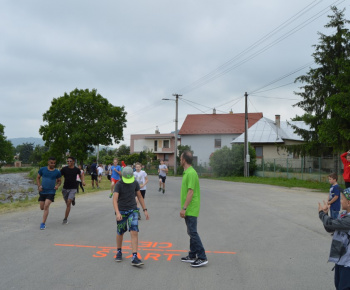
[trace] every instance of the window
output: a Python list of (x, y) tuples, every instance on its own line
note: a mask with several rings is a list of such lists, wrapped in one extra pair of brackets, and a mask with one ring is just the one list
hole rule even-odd
[(169, 154), (164, 154), (164, 161), (169, 161)]
[(154, 142), (154, 152), (157, 152), (158, 146), (158, 142), (156, 139)]
[(263, 158), (263, 147), (261, 146), (256, 146), (255, 149), (256, 153), (256, 157), (259, 158)]
[(163, 143), (163, 148), (170, 148), (170, 141), (168, 140), (164, 140)]
[(215, 139), (215, 142), (214, 147), (217, 148), (221, 148), (221, 139)]

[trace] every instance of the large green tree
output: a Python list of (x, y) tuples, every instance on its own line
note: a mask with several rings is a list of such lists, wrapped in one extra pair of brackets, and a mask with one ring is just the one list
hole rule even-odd
[(302, 83), (301, 92), (295, 92), (295, 94), (301, 96), (302, 100), (294, 105), (303, 109), (306, 113), (298, 119), (305, 121), (310, 126), (311, 130), (305, 130), (294, 127), (296, 133), (300, 134), (306, 142), (302, 152), (308, 154), (320, 155), (326, 152), (331, 148), (336, 151), (348, 150), (350, 138), (350, 114), (349, 110), (350, 104), (350, 33), (348, 28), (346, 27), (350, 22), (344, 18), (344, 10), (339, 11), (336, 7), (332, 7), (333, 15), (327, 16), (331, 19), (325, 27), (330, 29), (333, 34), (327, 35), (320, 33), (319, 42), (315, 47), (315, 51), (313, 54), (314, 61), (317, 67), (309, 70), (306, 75), (300, 76), (295, 81)]
[(19, 159), (24, 163), (30, 163), (30, 158), (33, 153), (34, 149), (34, 143), (30, 143), (26, 142), (20, 145), (16, 146), (16, 153), (19, 153)]
[(114, 106), (105, 98), (98, 94), (96, 89), (90, 90), (82, 90), (76, 89), (58, 98), (54, 98), (48, 111), (43, 114), (43, 121), (47, 124), (40, 127), (39, 132), (43, 137), (45, 144), (49, 149), (45, 156), (53, 155), (60, 161), (67, 154), (74, 156), (81, 162), (87, 159), (88, 153), (93, 151), (95, 145), (99, 144), (107, 146), (112, 145), (113, 141), (118, 144), (123, 138), (123, 130), (126, 126), (126, 113), (123, 107)]
[(6, 136), (4, 135), (4, 131), (5, 125), (4, 127), (1, 123), (0, 125), (0, 167), (6, 163), (10, 163), (13, 161), (14, 157), (14, 156), (13, 152), (14, 148), (11, 142), (12, 141), (7, 140)]

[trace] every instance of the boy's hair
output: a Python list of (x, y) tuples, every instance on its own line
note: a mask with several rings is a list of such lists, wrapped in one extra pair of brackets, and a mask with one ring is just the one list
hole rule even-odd
[(182, 154), (183, 158), (186, 162), (187, 164), (192, 165), (193, 157), (192, 152), (188, 150), (184, 151)]
[(67, 157), (67, 159), (73, 159), (71, 160), (75, 161), (75, 158), (72, 156), (68, 156), (70, 157)]
[(332, 173), (327, 176), (329, 177), (336, 180), (338, 179), (338, 175), (336, 173)]
[(49, 156), (48, 161), (56, 161), (56, 158), (54, 157), (50, 157)]
[(137, 162), (136, 161), (135, 166), (138, 165), (142, 166), (143, 165), (139, 162)]

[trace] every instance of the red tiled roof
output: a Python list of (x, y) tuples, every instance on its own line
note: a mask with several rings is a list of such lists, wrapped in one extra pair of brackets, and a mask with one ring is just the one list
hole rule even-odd
[[(203, 114), (187, 115), (187, 116), (179, 132), (180, 135), (190, 135), (213, 134), (241, 134), (244, 132), (245, 122), (245, 113), (238, 113), (236, 114)], [(248, 126), (249, 128), (253, 125), (259, 120), (263, 117), (263, 113), (248, 113)]]

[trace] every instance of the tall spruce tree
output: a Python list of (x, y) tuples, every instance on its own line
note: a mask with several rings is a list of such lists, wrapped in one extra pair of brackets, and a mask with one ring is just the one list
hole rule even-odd
[(347, 27), (350, 22), (344, 18), (344, 9), (340, 11), (336, 7), (332, 7), (333, 15), (327, 16), (331, 19), (325, 27), (331, 29), (333, 34), (329, 35), (319, 33), (319, 44), (314, 45), (315, 51), (312, 56), (317, 67), (311, 68), (306, 75), (300, 76), (295, 81), (303, 84), (301, 92), (295, 92), (295, 94), (301, 96), (303, 100), (293, 105), (302, 108), (305, 112), (304, 116), (298, 117), (303, 120), (310, 126), (311, 130), (305, 130), (294, 127), (295, 131), (302, 136), (306, 143), (299, 151), (303, 154), (317, 155), (321, 155), (332, 150), (337, 152), (350, 149), (350, 39), (350, 33)]

